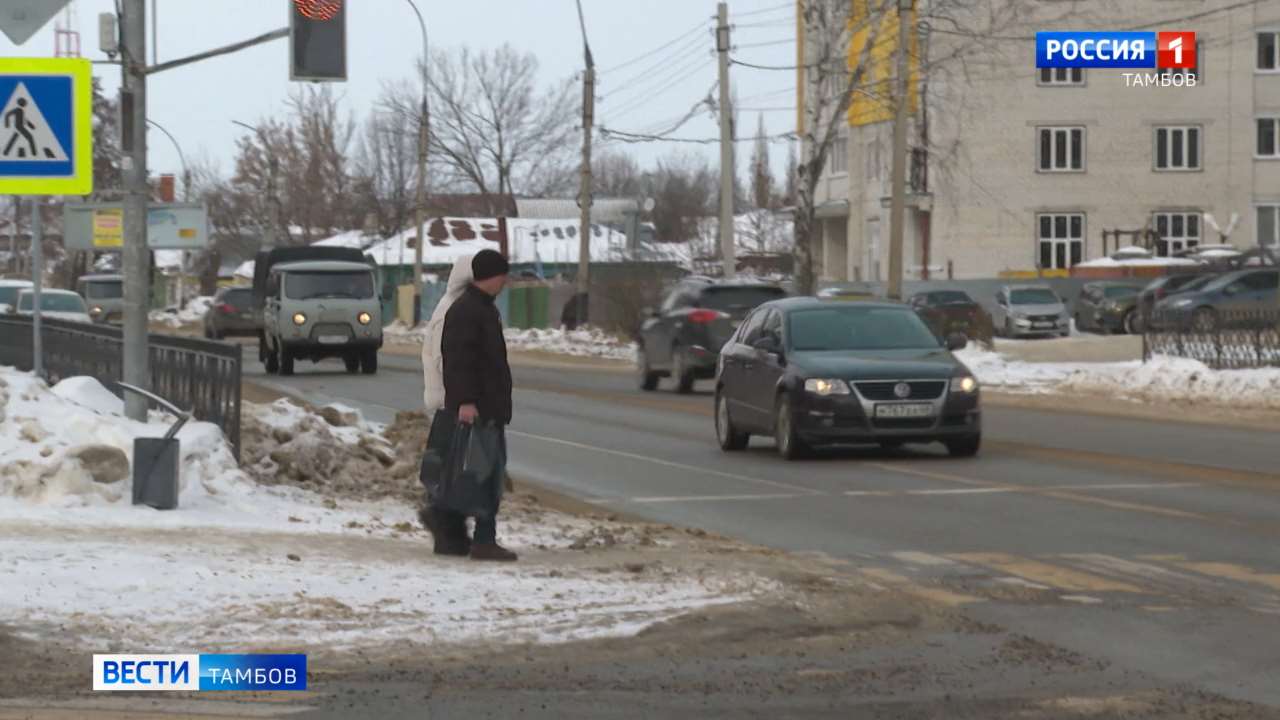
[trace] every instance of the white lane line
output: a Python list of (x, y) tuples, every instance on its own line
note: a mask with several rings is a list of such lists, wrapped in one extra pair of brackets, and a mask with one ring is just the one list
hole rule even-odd
[(1177, 489), (1182, 488), (1200, 487), (1199, 483), (1124, 483), (1119, 484), (1050, 485), (1044, 486), (1012, 486), (1008, 485), (985, 487), (882, 491), (845, 491), (843, 495), (857, 497), (939, 496), (1021, 493), (1032, 493), (1048, 491), (1095, 490)]
[(1101, 599), (1089, 596), (1079, 595), (1062, 595), (1059, 599), (1066, 601), (1089, 605), (1103, 603)]
[(914, 551), (897, 551), (889, 553), (891, 556), (900, 561), (915, 565), (928, 566), (952, 566), (956, 564), (955, 562), (946, 558), (922, 552)]
[(1011, 492), (1011, 490), (1006, 488), (990, 487), (992, 488), (976, 488), (942, 489), (915, 490), (903, 491), (900, 494), (909, 495), (955, 495), (976, 494), (999, 493)]
[(725, 501), (742, 501), (788, 499), (812, 496), (808, 495), (779, 493), (778, 494), (715, 495), (693, 496), (668, 496), (636, 497), (622, 500), (624, 502), (646, 504), (692, 502)]
[(507, 429), (508, 435), (538, 440), (566, 446), (654, 464), (733, 480), (761, 484), (783, 489), (804, 495), (824, 495), (821, 491), (780, 482), (731, 473), (664, 460), (632, 453), (523, 432)]
[(1034, 582), (1018, 577), (1009, 576), (994, 579), (998, 582), (1005, 584), (1041, 590), (1051, 590), (1050, 586)]

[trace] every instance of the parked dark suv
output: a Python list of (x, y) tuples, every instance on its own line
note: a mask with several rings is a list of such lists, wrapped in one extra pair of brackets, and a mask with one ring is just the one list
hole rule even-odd
[(689, 393), (697, 379), (709, 379), (715, 376), (717, 358), (721, 348), (748, 313), (763, 303), (786, 297), (786, 291), (773, 283), (740, 280), (718, 281), (705, 278), (687, 278), (679, 283), (668, 295), (660, 309), (649, 311), (640, 329), (637, 363), (640, 389), (655, 390), (661, 377), (674, 377), (677, 392)]
[(981, 410), (978, 383), (968, 369), (950, 353), (964, 346), (967, 338), (958, 333), (941, 342), (909, 306), (885, 303), (831, 303), (812, 298), (792, 298), (763, 305), (752, 313), (721, 351), (715, 399), (715, 424), (719, 446), (726, 451), (742, 450), (752, 434), (773, 435), (780, 455), (794, 460), (816, 445), (872, 443), (892, 448), (907, 443), (942, 442), (953, 456), (968, 457), (978, 453), (981, 441)]
[(252, 288), (248, 287), (219, 289), (203, 319), (205, 337), (212, 339), (220, 339), (231, 336), (240, 336), (257, 337), (262, 328), (262, 316), (253, 309)]

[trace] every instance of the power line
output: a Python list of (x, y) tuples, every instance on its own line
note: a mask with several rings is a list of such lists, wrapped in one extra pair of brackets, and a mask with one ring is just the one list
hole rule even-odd
[(739, 45), (735, 45), (733, 49), (745, 49), (765, 47), (787, 44), (794, 44), (796, 41), (794, 37), (786, 39), (764, 42), (751, 43)]
[(680, 67), (676, 72), (657, 78), (655, 82), (636, 87), (642, 91), (629, 100), (621, 101), (620, 105), (609, 112), (610, 117), (615, 117), (641, 107), (655, 98), (677, 87), (682, 83), (695, 75), (714, 61), (706, 58), (695, 58), (693, 62)]
[(801, 66), (787, 66), (763, 65), (750, 63), (738, 60), (735, 58), (730, 58), (730, 63), (736, 65), (759, 70), (782, 71), (794, 71), (800, 69), (805, 69), (817, 67), (818, 63)]
[(655, 73), (661, 73), (669, 71), (671, 67), (680, 64), (687, 64), (688, 61), (701, 55), (707, 50), (699, 39), (698, 43), (682, 49), (678, 54), (667, 57), (625, 81), (619, 83), (615, 89), (602, 95), (602, 100), (621, 94), (625, 94), (652, 79)]
[(608, 74), (624, 68), (650, 57), (678, 43), (701, 30), (710, 26), (704, 21), (676, 38), (660, 46), (613, 67), (600, 71), (600, 74)]
[[(1137, 31), (1179, 23), (1192, 21), (1222, 13), (1256, 5), (1268, 0), (1243, 0), (1231, 5), (1182, 16), (1169, 18), (1124, 28), (1119, 31)], [(989, 40), (1014, 41), (1036, 41), (1036, 35), (1011, 36), (1007, 35), (995, 35), (972, 31), (950, 30), (932, 26), (931, 31), (943, 34)]]
[[(657, 135), (625, 132), (601, 127), (601, 134), (607, 138), (613, 138), (619, 141), (629, 143), (662, 142), (693, 144), (717, 144), (721, 142), (720, 138), (671, 138)], [(775, 135), (770, 135), (734, 138), (733, 142), (754, 142), (762, 140), (770, 142), (788, 141), (796, 139), (795, 133), (789, 132)]]
[(747, 23), (736, 23), (732, 24), (732, 28), (736, 30), (748, 28), (760, 28), (789, 27), (794, 26), (794, 18), (782, 20), (770, 20)]
[(797, 108), (793, 106), (775, 106), (773, 107), (738, 107), (734, 110), (746, 112), (767, 112), (790, 111), (795, 111)]
[(794, 3), (784, 3), (784, 4), (767, 8), (746, 12), (736, 13), (734, 17), (745, 17), (771, 13), (786, 9), (794, 9)]
[(795, 93), (797, 89), (794, 85), (790, 87), (782, 88), (776, 90), (753, 94), (740, 98), (742, 102), (764, 99), (779, 95)]

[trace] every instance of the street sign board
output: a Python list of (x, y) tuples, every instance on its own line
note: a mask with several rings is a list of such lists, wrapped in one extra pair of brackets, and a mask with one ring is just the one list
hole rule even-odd
[(0, 58), (0, 194), (29, 195), (88, 195), (93, 187), (91, 63), (87, 60), (71, 58)]
[(0, 29), (16, 45), (22, 45), (45, 25), (71, 1), (69, 0), (5, 0), (0, 10)]
[[(117, 251), (123, 248), (123, 211), (121, 203), (69, 203), (64, 205), (63, 218), (64, 243), (67, 250)], [(202, 250), (208, 246), (207, 210), (202, 203), (151, 203), (148, 208), (148, 247), (152, 250)]]

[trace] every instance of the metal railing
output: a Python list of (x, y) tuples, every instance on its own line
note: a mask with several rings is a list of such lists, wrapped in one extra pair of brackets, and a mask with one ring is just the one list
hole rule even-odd
[[(197, 419), (216, 424), (223, 430), (238, 460), (240, 456), (241, 364), (241, 346), (197, 339), (153, 334), (149, 339), (151, 380), (151, 391), (181, 407), (189, 408)], [(114, 326), (77, 323), (42, 318), (46, 380), (51, 384), (72, 376), (92, 376), (118, 396), (123, 396), (118, 384), (122, 379), (122, 331)], [(4, 314), (0, 319), (0, 363), (29, 372), (33, 366), (31, 317)]]
[(1211, 310), (1207, 308), (1184, 312), (1160, 312), (1151, 316), (1143, 334), (1143, 356), (1145, 361), (1156, 355), (1195, 359), (1215, 369), (1245, 369), (1267, 367), (1280, 367), (1280, 309), (1236, 310)]

